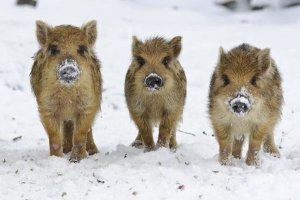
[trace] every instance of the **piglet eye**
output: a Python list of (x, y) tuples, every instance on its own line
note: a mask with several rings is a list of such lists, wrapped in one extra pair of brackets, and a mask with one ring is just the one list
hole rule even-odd
[(169, 56), (165, 57), (162, 61), (162, 64), (166, 66), (167, 68), (168, 66), (170, 61), (170, 57)]
[(55, 55), (59, 54), (60, 51), (59, 50), (57, 46), (58, 45), (49, 45), (48, 50), (49, 51), (51, 55), (55, 56)]
[(257, 84), (257, 79), (258, 79), (256, 75), (255, 76), (254, 75), (250, 81), (250, 83), (254, 86), (258, 85)]
[(82, 56), (87, 52), (87, 47), (84, 45), (80, 45), (77, 51), (78, 54)]
[(222, 76), (223, 83), (224, 81), (224, 86), (226, 86), (230, 84), (230, 80), (228, 76), (224, 74)]
[(136, 56), (135, 59), (139, 66), (141, 67), (145, 64), (145, 60), (141, 57), (140, 56)]

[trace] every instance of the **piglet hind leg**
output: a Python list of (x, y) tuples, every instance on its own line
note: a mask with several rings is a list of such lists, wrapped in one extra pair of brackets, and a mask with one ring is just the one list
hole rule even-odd
[(177, 148), (176, 132), (176, 128), (174, 128), (172, 132), (172, 134), (170, 140), (169, 147), (170, 149), (175, 151)]
[(274, 134), (272, 133), (273, 134), (268, 134), (265, 139), (263, 144), (263, 148), (264, 152), (268, 153), (273, 156), (278, 158), (280, 157), (280, 153), (278, 149), (275, 144), (274, 139)]
[(237, 159), (241, 159), (242, 149), (245, 138), (246, 137), (242, 136), (239, 138), (235, 138), (233, 144), (232, 153), (233, 157)]
[(92, 128), (90, 128), (87, 134), (87, 137), (86, 150), (87, 151), (89, 155), (93, 155), (99, 152), (97, 147), (94, 141), (93, 137), (93, 133)]
[(72, 143), (74, 129), (74, 125), (73, 121), (69, 120), (68, 121), (64, 121), (63, 134), (63, 153), (67, 153), (71, 152), (73, 144), (72, 146)]
[[(158, 148), (162, 147), (169, 148), (170, 146), (170, 145), (176, 148), (177, 145), (176, 140), (176, 127), (178, 119), (178, 114), (179, 113), (175, 112), (171, 114), (169, 113), (164, 115), (160, 123), (158, 139), (156, 147)], [(172, 138), (172, 142), (171, 144), (171, 140)], [(174, 138), (173, 136), (174, 134)]]
[(76, 125), (76, 129), (74, 130), (73, 141), (73, 146), (71, 155), (70, 160), (72, 162), (78, 162), (84, 158), (88, 157), (87, 156), (86, 148), (87, 146), (87, 141), (88, 133), (93, 121), (94, 117), (95, 116), (89, 115), (81, 115), (78, 119)]
[(139, 133), (136, 138), (132, 143), (131, 146), (136, 148), (141, 149), (144, 147), (143, 144), (142, 138), (140, 133)]

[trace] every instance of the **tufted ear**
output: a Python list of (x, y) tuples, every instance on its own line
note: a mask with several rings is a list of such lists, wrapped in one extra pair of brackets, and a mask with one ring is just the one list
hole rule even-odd
[(89, 45), (92, 46), (95, 44), (97, 37), (97, 24), (96, 20), (93, 20), (88, 22), (82, 26), (82, 29), (85, 33), (88, 40)]
[(46, 44), (49, 32), (50, 32), (51, 28), (48, 24), (42, 21), (38, 20), (36, 22), (36, 36), (38, 41), (40, 45), (40, 46), (44, 46)]
[(142, 44), (142, 40), (141, 42), (136, 36), (133, 36), (132, 39), (132, 54), (135, 54), (135, 52), (139, 52), (138, 51), (143, 43)]
[(179, 55), (180, 54), (182, 45), (181, 44), (182, 37), (181, 36), (178, 36), (174, 37), (174, 38), (170, 40), (169, 44), (171, 45), (173, 49), (174, 57), (176, 57), (176, 59)]
[(227, 55), (224, 49), (222, 48), (224, 47), (219, 47), (219, 58), (218, 63), (222, 63), (227, 62)]
[(271, 49), (267, 48), (262, 50), (258, 53), (258, 57), (257, 58), (259, 67), (262, 73), (263, 74), (267, 72), (271, 65), (271, 61), (270, 50)]

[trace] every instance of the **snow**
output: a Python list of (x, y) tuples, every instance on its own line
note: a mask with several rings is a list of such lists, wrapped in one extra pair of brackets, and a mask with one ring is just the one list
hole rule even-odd
[[(300, 6), (287, 9), (266, 9), (262, 11), (233, 13), (225, 8), (217, 6), (213, 1), (183, 0), (148, 1), (144, 0), (106, 0), (102, 1), (58, 0), (39, 1), (37, 9), (30, 7), (16, 7), (14, 0), (1, 1), (0, 12), (0, 109), (0, 199), (120, 199), (195, 199), (214, 200), (225, 199), (238, 200), (283, 199), (296, 200), (300, 199), (300, 139), (299, 130), (300, 113), (299, 63), (300, 53), (298, 44), (300, 27)], [(36, 102), (30, 88), (29, 75), (33, 61), (31, 57), (39, 49), (35, 36), (35, 21), (39, 19), (53, 25), (68, 24), (79, 26), (92, 19), (97, 19), (99, 37), (95, 46), (97, 55), (101, 61), (104, 84), (102, 110), (95, 122), (93, 131), (100, 153), (92, 156), (75, 164), (68, 161), (69, 154), (61, 158), (49, 157), (48, 139), (39, 119)], [(275, 130), (275, 142), (280, 148), (281, 158), (276, 158), (260, 152), (261, 162), (260, 168), (250, 167), (245, 164), (246, 144), (242, 160), (233, 160), (233, 167), (221, 166), (218, 162), (218, 146), (208, 118), (207, 109), (209, 81), (218, 57), (219, 46), (230, 49), (244, 42), (263, 48), (269, 47), (282, 75), (285, 102), (282, 119)], [(123, 92), (125, 75), (131, 60), (131, 42), (132, 34), (144, 39), (158, 35), (171, 39), (177, 35), (183, 36), (183, 48), (179, 59), (185, 70), (188, 82), (186, 105), (180, 129), (193, 134), (187, 134), (177, 131), (179, 147), (175, 153), (165, 149), (145, 153), (141, 150), (129, 146), (137, 134), (137, 129), (130, 119)], [(157, 139), (157, 128), (154, 135)]]
[(77, 80), (79, 79), (81, 73), (79, 69), (78, 64), (75, 59), (66, 58), (62, 63), (58, 64), (57, 68), (57, 76), (60, 81), (62, 85), (70, 86), (71, 85)]

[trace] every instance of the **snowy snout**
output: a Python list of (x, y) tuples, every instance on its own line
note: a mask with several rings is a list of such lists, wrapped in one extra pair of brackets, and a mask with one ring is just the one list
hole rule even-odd
[(233, 97), (229, 98), (228, 102), (227, 103), (228, 106), (230, 111), (235, 114), (239, 116), (243, 116), (249, 112), (251, 108), (253, 103), (253, 99), (251, 95), (246, 89), (242, 88), (241, 91), (237, 92)]
[(145, 78), (144, 83), (148, 89), (148, 90), (153, 91), (157, 91), (163, 86), (163, 82), (162, 78), (157, 74), (155, 73), (151, 73)]
[(57, 74), (58, 78), (62, 84), (64, 84), (69, 85), (73, 83), (77, 80), (78, 80), (80, 75), (80, 71), (78, 65), (78, 63), (73, 59), (68, 58), (64, 60), (63, 61), (63, 62), (57, 66)]
[(247, 113), (250, 107), (249, 108), (250, 104), (250, 103), (249, 99), (243, 96), (240, 96), (240, 97), (232, 99), (230, 102), (230, 105), (233, 111), (234, 112), (238, 114), (243, 113)]

